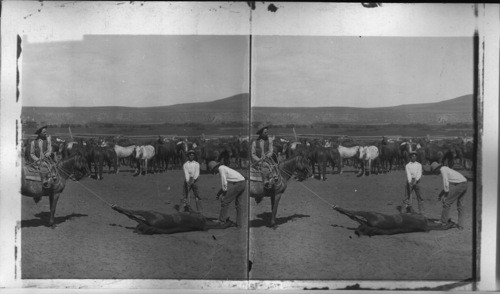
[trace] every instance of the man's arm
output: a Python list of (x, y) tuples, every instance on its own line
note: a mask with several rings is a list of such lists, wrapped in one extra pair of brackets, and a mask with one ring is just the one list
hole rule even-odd
[(407, 181), (410, 185), (412, 181), (412, 179), (410, 169), (408, 163), (405, 167), (406, 174), (407, 178)]
[(227, 190), (227, 174), (225, 170), (223, 168), (219, 167), (219, 171), (221, 178), (221, 183), (222, 189), (225, 193)]
[(252, 143), (251, 148), (251, 155), (253, 160), (255, 161), (259, 161), (260, 159), (260, 158), (256, 153), (256, 142), (255, 139)]
[(193, 177), (195, 181), (197, 180), (200, 174), (200, 167), (199, 163), (196, 162), (195, 165), (194, 175)]
[(45, 157), (50, 157), (52, 153), (52, 147), (51, 136), (47, 136), (47, 151), (44, 153)]
[(185, 177), (185, 181), (188, 183), (190, 178), (188, 168), (188, 162), (186, 162), (183, 166), (184, 173)]
[(269, 144), (269, 149), (267, 153), (264, 155), (267, 157), (271, 157), (273, 154), (274, 149), (273, 142), (273, 138), (271, 137), (270, 136), (268, 140)]
[(35, 151), (35, 147), (36, 141), (32, 141), (30, 145), (30, 156), (34, 161), (38, 161), (40, 159), (36, 156)]

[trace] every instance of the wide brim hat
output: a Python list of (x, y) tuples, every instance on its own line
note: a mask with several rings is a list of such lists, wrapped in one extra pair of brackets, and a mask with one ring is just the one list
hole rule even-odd
[(442, 165), (436, 162), (433, 162), (431, 165), (431, 171), (434, 171)]
[(268, 124), (267, 126), (264, 126), (259, 129), (256, 133), (257, 135), (261, 135), (262, 133), (265, 129), (269, 129), (269, 128)]
[(43, 126), (36, 130), (35, 133), (36, 135), (40, 135), (40, 133), (41, 133), (43, 129), (47, 129), (48, 126), (46, 125), (44, 126)]
[(193, 150), (189, 150), (187, 153), (187, 155), (194, 154), (192, 155), (196, 155), (195, 151)]
[(208, 167), (211, 172), (220, 165), (220, 163), (215, 161), (212, 161), (208, 163)]

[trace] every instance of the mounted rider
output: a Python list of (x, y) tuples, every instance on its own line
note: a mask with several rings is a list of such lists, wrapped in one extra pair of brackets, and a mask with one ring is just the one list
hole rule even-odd
[(33, 168), (38, 171), (41, 178), (42, 184), (44, 188), (50, 188), (53, 183), (56, 179), (56, 175), (55, 162), (52, 157), (52, 149), (51, 136), (47, 134), (47, 126), (43, 126), (36, 131), (37, 138), (31, 142), (30, 151), (30, 157), (33, 162), (29, 166)]
[(257, 171), (261, 173), (264, 184), (267, 189), (274, 187), (275, 178), (277, 177), (278, 173), (277, 167), (278, 161), (273, 151), (273, 138), (269, 137), (268, 132), (270, 126), (264, 126), (258, 130), (256, 134), (260, 136), (252, 142), (251, 148), (252, 168)]

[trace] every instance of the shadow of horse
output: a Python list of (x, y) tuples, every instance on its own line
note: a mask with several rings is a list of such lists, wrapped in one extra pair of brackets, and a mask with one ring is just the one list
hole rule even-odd
[[(23, 220), (21, 222), (21, 228), (34, 227), (39, 227), (41, 226), (50, 227), (50, 225), (48, 225), (50, 217), (50, 212), (41, 212), (37, 214), (34, 215), (39, 219)], [(54, 222), (54, 224), (58, 224), (63, 223), (68, 220), (79, 217), (85, 217), (89, 216), (85, 214), (72, 213), (72, 214), (65, 216), (61, 216), (55, 217)]]
[[(273, 227), (269, 225), (271, 220), (272, 214), (271, 212), (265, 212), (258, 215), (256, 216), (260, 219), (251, 220), (250, 223), (250, 227), (256, 228), (265, 226), (268, 227)], [(311, 215), (295, 214), (290, 216), (284, 217), (277, 217), (276, 220), (276, 225), (280, 225), (296, 219), (308, 217)]]

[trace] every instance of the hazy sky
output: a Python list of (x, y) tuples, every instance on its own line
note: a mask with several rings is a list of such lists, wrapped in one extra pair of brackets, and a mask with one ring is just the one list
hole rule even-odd
[(253, 39), (254, 49), (252, 53), (254, 77), (252, 85), (254, 91), (253, 100), (255, 106), (337, 106), (376, 107), (441, 101), (472, 93), (473, 81), (473, 38), (426, 38), (404, 37), (315, 37), (261, 36)]
[[(22, 97), (24, 106), (104, 106), (113, 105), (137, 107), (156, 106), (216, 100), (249, 91), (249, 36), (102, 36), (87, 36), (81, 41), (30, 43), (29, 36), (23, 39)], [(252, 106), (340, 106), (373, 107), (441, 101), (472, 93), (473, 73), (473, 38), (360, 37), (262, 36), (252, 36)]]
[(29, 37), (23, 43), (22, 96), (24, 106), (106, 106), (113, 105), (137, 107), (158, 106), (192, 102), (210, 101), (225, 98), (236, 94), (248, 92), (248, 84), (249, 36), (87, 36), (81, 41), (38, 43), (29, 43)]

